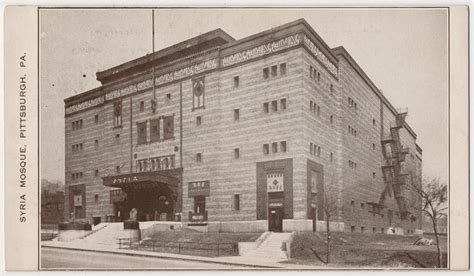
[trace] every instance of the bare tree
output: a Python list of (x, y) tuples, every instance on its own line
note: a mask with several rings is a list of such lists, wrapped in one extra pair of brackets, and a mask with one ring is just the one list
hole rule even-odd
[(338, 209), (338, 203), (337, 194), (335, 190), (332, 185), (326, 188), (324, 192), (323, 203), (323, 207), (324, 219), (326, 223), (326, 264), (330, 263), (330, 245), (331, 239), (330, 222), (332, 217), (336, 216)]
[(408, 189), (415, 193), (415, 194), (421, 198), (421, 202), (420, 206), (414, 206), (414, 209), (421, 210), (422, 214), (428, 216), (431, 221), (436, 240), (437, 251), (438, 257), (438, 267), (441, 268), (443, 263), (441, 251), (439, 241), (439, 231), (438, 227), (440, 218), (446, 217), (447, 209), (446, 205), (447, 197), (447, 185), (443, 183), (442, 184), (438, 178), (432, 178), (434, 179), (424, 180), (421, 185), (413, 182), (413, 181), (407, 185)]

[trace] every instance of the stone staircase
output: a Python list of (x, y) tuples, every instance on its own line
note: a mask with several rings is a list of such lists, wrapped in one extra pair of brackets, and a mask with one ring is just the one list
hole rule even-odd
[(284, 242), (291, 236), (291, 233), (270, 233), (266, 239), (254, 250), (250, 250), (243, 255), (244, 257), (249, 258), (253, 258), (270, 260), (275, 262), (287, 260), (286, 252), (281, 250), (282, 244)]
[(101, 245), (118, 246), (118, 241), (117, 239), (122, 237), (123, 233), (123, 223), (102, 223), (97, 225), (93, 231), (86, 236), (76, 241), (79, 242), (84, 243)]

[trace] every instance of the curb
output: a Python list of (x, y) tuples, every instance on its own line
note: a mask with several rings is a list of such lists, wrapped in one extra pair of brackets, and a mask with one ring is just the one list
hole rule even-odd
[(226, 261), (209, 260), (197, 259), (187, 258), (185, 257), (173, 256), (153, 255), (141, 254), (137, 252), (119, 252), (111, 251), (96, 249), (74, 248), (63, 247), (51, 245), (41, 245), (42, 248), (50, 248), (68, 250), (72, 250), (88, 252), (106, 253), (110, 254), (123, 255), (141, 257), (155, 258), (168, 259), (177, 260), (190, 261), (208, 263), (221, 264), (225, 264), (229, 265), (249, 267), (256, 268), (279, 268), (281, 267), (275, 266), (262, 265), (248, 264), (237, 263)]

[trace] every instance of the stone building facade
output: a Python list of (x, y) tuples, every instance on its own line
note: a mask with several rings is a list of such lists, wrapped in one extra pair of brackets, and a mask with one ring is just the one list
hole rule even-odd
[(127, 219), (130, 208), (137, 208), (139, 220), (178, 220), (215, 229), (217, 222), (221, 230), (245, 224), (252, 231), (321, 230), (323, 226), (325, 201), (334, 200), (338, 210), (331, 220), (331, 226), (340, 231), (369, 232), (386, 232), (391, 226), (409, 232), (420, 228), (421, 216), (413, 207), (420, 202), (403, 187), (409, 182), (420, 183), (422, 152), (416, 141), (416, 135), (404, 120), (406, 113), (396, 110), (343, 47), (330, 48), (305, 20), (301, 19), (236, 41), (219, 28), (157, 52), (97, 73), (101, 87), (65, 99), (66, 159), (66, 195), (65, 214), (92, 219), (94, 223)]

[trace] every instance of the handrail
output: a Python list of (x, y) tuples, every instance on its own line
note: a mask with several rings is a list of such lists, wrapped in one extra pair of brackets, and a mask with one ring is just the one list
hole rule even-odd
[(147, 248), (151, 248), (153, 252), (160, 248), (173, 248), (178, 250), (178, 254), (182, 254), (182, 250), (204, 250), (208, 252), (216, 252), (219, 257), (221, 254), (222, 250), (232, 250), (233, 253), (238, 253), (238, 243), (227, 242), (223, 243), (213, 243), (191, 242), (162, 241), (156, 240), (148, 240), (145, 242), (149, 244), (142, 243), (137, 239), (123, 238), (119, 238), (119, 249), (126, 248), (132, 248), (136, 247)]

